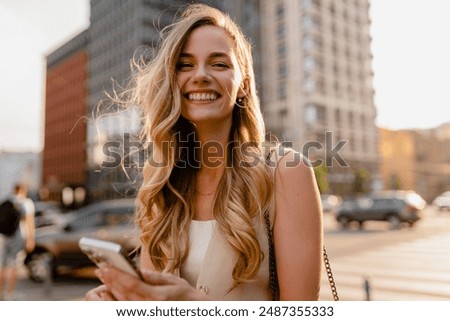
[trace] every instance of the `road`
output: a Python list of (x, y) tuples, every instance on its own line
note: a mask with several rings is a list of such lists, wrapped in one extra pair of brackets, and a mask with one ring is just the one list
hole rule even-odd
[[(361, 300), (432, 300), (450, 300), (450, 212), (438, 212), (429, 206), (425, 211), (425, 217), (415, 227), (392, 230), (388, 224), (383, 222), (374, 222), (366, 224), (361, 231), (355, 226), (348, 230), (340, 230), (330, 214), (324, 216), (325, 241), (340, 299), (356, 301)], [(332, 295), (324, 272), (321, 293), (321, 300), (332, 300)]]
[[(340, 299), (355, 301), (370, 299), (379, 300), (450, 300), (450, 212), (438, 212), (431, 208), (426, 208), (425, 216), (415, 227), (392, 230), (388, 224), (383, 222), (373, 222), (366, 224), (362, 230), (356, 227), (346, 230), (341, 230), (331, 214), (325, 213), (324, 218), (324, 236), (325, 244), (331, 264)], [(27, 280), (24, 269), (17, 287), (17, 298), (21, 300), (82, 300), (86, 291), (96, 286), (98, 282), (92, 278), (92, 271), (83, 271), (83, 275), (90, 277), (66, 278), (56, 280), (51, 284), (38, 284)], [(333, 300), (324, 270), (322, 283), (321, 300)], [(365, 284), (369, 289), (369, 297), (365, 289)]]

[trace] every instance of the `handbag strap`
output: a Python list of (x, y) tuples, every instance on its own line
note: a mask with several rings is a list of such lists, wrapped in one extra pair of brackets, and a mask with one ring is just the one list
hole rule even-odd
[(327, 274), (328, 280), (333, 297), (334, 301), (339, 301), (339, 297), (338, 295), (336, 286), (331, 268), (331, 267), (328, 256), (324, 245), (323, 250), (323, 258)]
[(276, 267), (276, 261), (275, 257), (274, 244), (272, 230), (270, 226), (270, 222), (269, 211), (266, 211), (265, 215), (265, 221), (267, 230), (269, 249), (269, 278), (272, 300), (275, 301), (279, 299), (279, 289), (277, 272)]

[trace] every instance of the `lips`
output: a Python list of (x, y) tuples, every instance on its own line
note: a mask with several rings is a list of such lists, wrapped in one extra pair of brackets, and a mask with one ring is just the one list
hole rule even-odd
[(218, 93), (214, 92), (189, 92), (185, 94), (184, 93), (184, 97), (191, 101), (200, 101), (198, 102), (207, 101), (213, 101), (221, 97), (220, 96)]

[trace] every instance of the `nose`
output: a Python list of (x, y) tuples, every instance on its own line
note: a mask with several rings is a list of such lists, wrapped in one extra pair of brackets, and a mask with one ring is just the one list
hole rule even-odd
[(205, 83), (210, 82), (211, 78), (209, 71), (207, 67), (203, 65), (199, 65), (196, 70), (194, 77), (194, 81), (198, 83)]

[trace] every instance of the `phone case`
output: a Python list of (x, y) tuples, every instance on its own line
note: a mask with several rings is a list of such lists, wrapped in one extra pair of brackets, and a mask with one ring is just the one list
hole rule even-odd
[(112, 242), (88, 238), (84, 237), (79, 240), (79, 246), (84, 253), (98, 266), (101, 267), (106, 265), (110, 265), (115, 267), (136, 277), (140, 278), (140, 274), (136, 268), (131, 260), (124, 254), (120, 245), (116, 243)]

